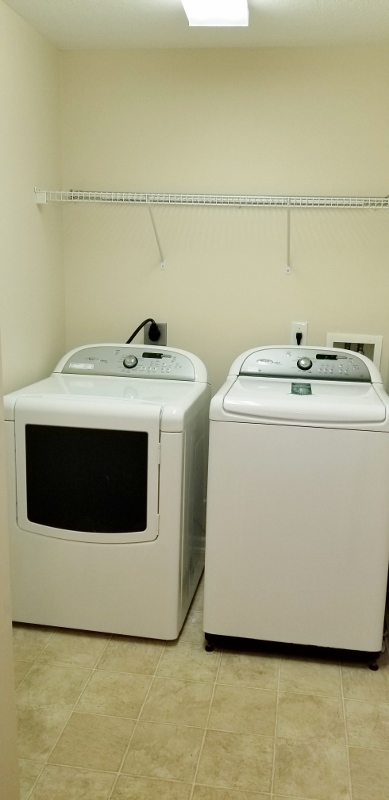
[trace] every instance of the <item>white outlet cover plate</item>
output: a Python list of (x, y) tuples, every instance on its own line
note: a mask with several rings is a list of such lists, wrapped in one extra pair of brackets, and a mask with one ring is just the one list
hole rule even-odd
[(302, 333), (302, 339), (300, 345), (301, 346), (307, 345), (307, 336), (308, 322), (292, 322), (291, 327), (291, 333), (290, 344), (297, 345), (296, 336), (297, 333)]

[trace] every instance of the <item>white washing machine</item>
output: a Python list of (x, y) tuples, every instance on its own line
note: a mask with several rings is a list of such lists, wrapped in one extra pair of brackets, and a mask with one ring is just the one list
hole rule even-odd
[(240, 637), (268, 641), (353, 650), (376, 654), (381, 651), (389, 554), (389, 400), (376, 367), (368, 358), (347, 350), (311, 347), (273, 347), (248, 350), (233, 363), (227, 381), (211, 401), (205, 580), (204, 631), (210, 647), (217, 636)]
[(164, 639), (177, 638), (203, 569), (205, 506), (210, 392), (205, 366), (194, 354), (172, 348), (140, 345), (103, 344), (74, 349), (62, 359), (50, 377), (4, 397), (7, 441), (13, 619), (22, 622)]

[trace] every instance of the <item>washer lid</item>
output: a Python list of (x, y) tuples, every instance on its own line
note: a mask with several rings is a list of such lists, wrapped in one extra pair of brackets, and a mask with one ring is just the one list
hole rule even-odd
[(371, 384), (357, 384), (336, 382), (281, 379), (242, 377), (236, 380), (223, 399), (223, 411), (246, 417), (255, 417), (258, 421), (263, 420), (293, 421), (302, 423), (374, 423), (383, 422), (386, 418), (386, 407)]

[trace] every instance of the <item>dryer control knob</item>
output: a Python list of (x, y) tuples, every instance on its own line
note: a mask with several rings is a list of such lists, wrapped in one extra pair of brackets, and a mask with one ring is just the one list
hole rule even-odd
[(123, 360), (123, 365), (127, 368), (131, 369), (135, 367), (138, 363), (138, 359), (134, 355), (130, 355)]
[(303, 357), (299, 359), (298, 358), (297, 365), (301, 370), (307, 370), (311, 368), (312, 366), (312, 360), (307, 357)]

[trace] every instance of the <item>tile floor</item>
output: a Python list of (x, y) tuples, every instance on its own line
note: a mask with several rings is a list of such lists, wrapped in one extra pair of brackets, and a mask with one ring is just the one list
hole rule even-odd
[(389, 660), (384, 653), (379, 672), (371, 672), (366, 666), (329, 663), (258, 654), (204, 651), (202, 631), (202, 590), (200, 586), (179, 641), (171, 643), (19, 625), (14, 628), (22, 800), (389, 800)]

